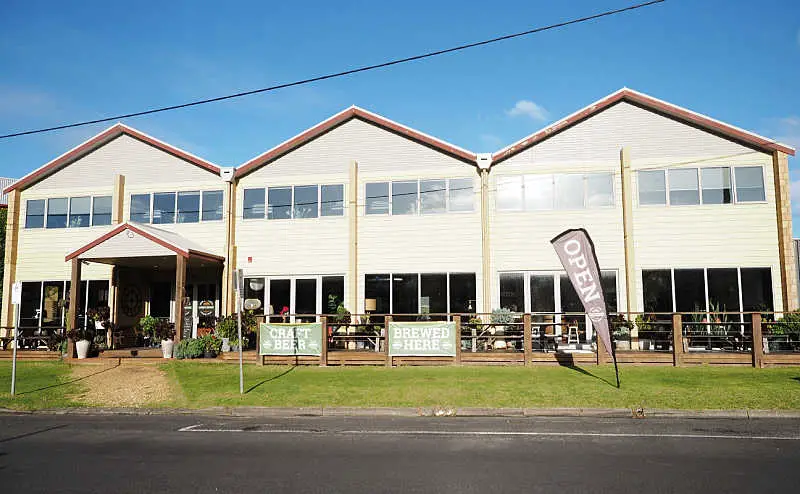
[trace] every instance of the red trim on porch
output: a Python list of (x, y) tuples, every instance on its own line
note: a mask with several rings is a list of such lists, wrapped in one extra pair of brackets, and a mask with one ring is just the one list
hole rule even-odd
[(148, 233), (128, 223), (123, 223), (116, 227), (110, 231), (81, 248), (69, 254), (65, 257), (65, 261), (69, 261), (98, 245), (126, 230), (130, 230), (170, 250), (183, 257), (188, 258), (190, 253), (170, 243)]

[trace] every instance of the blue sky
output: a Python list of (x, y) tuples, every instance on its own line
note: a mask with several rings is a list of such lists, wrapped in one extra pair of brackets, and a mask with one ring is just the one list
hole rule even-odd
[[(226, 167), (237, 165), (349, 105), (356, 104), (476, 152), (491, 152), (623, 86), (627, 86), (800, 148), (800, 3), (795, 0), (668, 0), (664, 4), (621, 15), (410, 64), (206, 106), (127, 120), (128, 124)], [(0, 134), (101, 117), (270, 85), (523, 30), (630, 4), (635, 0), (444, 2), (309, 1), (301, 2), (52, 2), (6, 0), (0, 3)], [(0, 175), (20, 177), (111, 124), (98, 125), (0, 141)], [(800, 199), (800, 169), (792, 159), (794, 195)], [(795, 232), (800, 231), (800, 200), (795, 207)]]

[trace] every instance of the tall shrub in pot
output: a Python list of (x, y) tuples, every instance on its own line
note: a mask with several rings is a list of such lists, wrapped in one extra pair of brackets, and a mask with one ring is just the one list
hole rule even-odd
[(173, 339), (175, 335), (174, 323), (169, 322), (161, 319), (156, 326), (156, 338), (161, 341), (161, 345), (163, 358), (172, 358), (174, 343)]

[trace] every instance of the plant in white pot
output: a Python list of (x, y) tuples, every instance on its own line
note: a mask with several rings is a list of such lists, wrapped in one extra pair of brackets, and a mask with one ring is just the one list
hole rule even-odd
[(230, 343), (232, 339), (236, 340), (237, 334), (237, 320), (235, 316), (225, 316), (220, 318), (216, 325), (215, 334), (222, 339), (222, 344), (221, 349), (223, 352), (227, 352), (231, 351)]
[(156, 338), (161, 341), (161, 345), (163, 358), (167, 359), (172, 358), (174, 345), (173, 339), (175, 335), (174, 323), (162, 320), (160, 320), (156, 327)]
[(70, 328), (67, 332), (67, 337), (73, 340), (75, 343), (78, 359), (86, 359), (88, 356), (89, 350), (91, 346), (91, 340), (93, 336), (92, 332), (85, 328), (76, 328), (74, 329)]

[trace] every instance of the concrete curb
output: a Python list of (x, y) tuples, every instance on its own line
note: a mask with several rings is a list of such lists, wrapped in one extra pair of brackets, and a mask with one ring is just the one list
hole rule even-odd
[(270, 417), (276, 418), (297, 417), (490, 417), (520, 418), (549, 417), (642, 418), (740, 419), (787, 418), (800, 419), (800, 410), (750, 410), (746, 409), (714, 410), (644, 409), (644, 416), (636, 417), (632, 410), (619, 408), (488, 408), (467, 407), (459, 408), (436, 407), (402, 408), (377, 407), (373, 408), (341, 407), (254, 407), (210, 407), (198, 409), (144, 408), (80, 408), (46, 409), (29, 411), (0, 408), (0, 414), (43, 415), (81, 415), (85, 416), (120, 415), (145, 416), (150, 415), (195, 415), (251, 418)]

